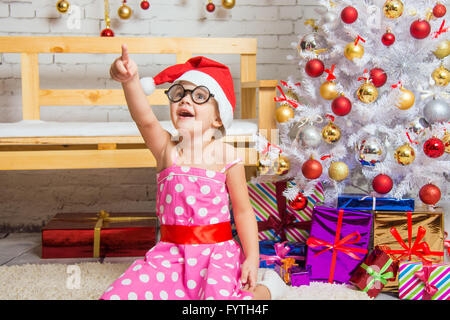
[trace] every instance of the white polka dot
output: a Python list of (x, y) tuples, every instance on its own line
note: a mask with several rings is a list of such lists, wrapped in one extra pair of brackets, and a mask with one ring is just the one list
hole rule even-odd
[(223, 296), (229, 296), (230, 294), (227, 290), (223, 289), (218, 292)]
[(184, 190), (184, 188), (182, 184), (176, 184), (175, 189), (177, 192), (180, 192)]
[(181, 298), (185, 296), (185, 295), (184, 291), (183, 291), (179, 289), (178, 289), (175, 291), (175, 295)]
[(207, 300), (214, 300), (214, 297), (209, 297), (207, 298), (205, 299)]
[(212, 249), (208, 248), (202, 251), (202, 255), (205, 255), (206, 256), (210, 254), (211, 252), (211, 250)]
[(227, 213), (228, 211), (228, 206), (226, 205), (221, 208), (221, 213)]
[(176, 255), (179, 254), (179, 250), (178, 247), (174, 246), (170, 248), (170, 252), (172, 255)]
[(227, 282), (231, 282), (231, 279), (228, 277), (224, 275), (223, 274), (222, 279)]
[(225, 188), (226, 190), (225, 186), (223, 186), (220, 191), (220, 192), (224, 193), (222, 192), (225, 192)]
[(225, 243), (225, 242), (221, 242), (216, 244), (219, 246), (223, 246)]
[(250, 300), (253, 298), (250, 296), (246, 296), (242, 299), (246, 300)]
[(207, 281), (208, 284), (216, 284), (219, 282), (217, 280), (210, 278), (208, 278)]
[(167, 300), (168, 298), (168, 293), (166, 291), (162, 290), (160, 293), (160, 298), (163, 300)]
[(222, 268), (218, 265), (213, 263), (210, 264), (216, 268), (220, 269)]
[(112, 286), (108, 288), (105, 292), (108, 292), (112, 290), (113, 289), (115, 288)]
[(161, 265), (162, 263), (162, 267), (163, 266), (167, 268), (170, 268), (171, 267), (171, 263), (167, 260), (163, 260), (165, 261), (162, 261)]
[(140, 265), (136, 265), (135, 268), (134, 266), (132, 270), (135, 271), (136, 271), (142, 268), (142, 265), (138, 264)]
[(195, 258), (189, 258), (187, 261), (188, 265), (193, 266), (195, 266), (197, 263), (197, 259)]
[(207, 269), (202, 269), (200, 272), (200, 276), (203, 277), (205, 277), (207, 272)]
[(210, 193), (210, 189), (211, 190), (209, 186), (207, 185), (205, 185), (200, 188), (201, 193), (205, 194), (205, 195)]
[(198, 214), (202, 217), (205, 217), (207, 215), (208, 211), (206, 208), (201, 208), (198, 210)]
[(169, 193), (166, 197), (166, 203), (169, 203), (167, 204), (171, 203), (172, 199), (172, 197)]
[(173, 272), (171, 276), (172, 280), (175, 282), (178, 280), (179, 276), (180, 275), (176, 272)]
[(211, 170), (207, 170), (206, 173), (207, 177), (212, 178), (216, 175), (216, 172), (215, 172)]
[(175, 209), (175, 214), (179, 216), (184, 214), (184, 208), (180, 206), (177, 206)]
[(179, 263), (183, 264), (184, 262), (184, 258), (179, 258), (178, 261)]
[(148, 291), (146, 292), (145, 293), (145, 299), (148, 300), (153, 300), (153, 296), (152, 292)]
[(146, 283), (148, 282), (150, 278), (149, 277), (147, 274), (141, 274), (139, 277), (140, 281)]
[(162, 193), (162, 191), (164, 186), (161, 182), (160, 187), (161, 188), (159, 188)]
[(187, 287), (190, 289), (194, 289), (197, 285), (196, 281), (192, 280), (188, 280), (187, 283)]
[(192, 176), (190, 176), (189, 179), (189, 181), (194, 182), (196, 182), (198, 179), (198, 177)]
[(172, 180), (174, 175), (172, 171), (167, 177), (168, 182), (169, 181)]
[(213, 257), (214, 260), (219, 260), (223, 258), (222, 254), (215, 254)]
[(219, 221), (219, 219), (215, 217), (210, 219), (210, 224), (217, 224)]
[(212, 200), (213, 204), (217, 205), (219, 202), (220, 204), (221, 198), (218, 196), (217, 196)]
[(164, 211), (164, 206), (162, 205), (160, 205), (160, 213), (162, 214)]
[(132, 281), (130, 280), (132, 279), (125, 279), (121, 281), (121, 284), (124, 285), (130, 285)]
[(187, 173), (190, 169), (190, 167), (186, 166), (182, 166), (181, 169), (182, 172)]
[(154, 258), (162, 258), (165, 256), (161, 255), (158, 255), (154, 256)]
[(154, 268), (157, 269), (157, 267), (149, 261), (148, 264)]
[(226, 252), (227, 256), (231, 258), (232, 257), (235, 255), (227, 250)]
[(193, 196), (189, 196), (186, 198), (186, 202), (191, 205), (192, 205), (196, 202), (196, 198)]
[(128, 300), (137, 300), (138, 298), (137, 294), (134, 292), (130, 292), (128, 295)]
[(161, 220), (164, 225), (166, 221), (165, 222), (165, 217), (163, 216), (162, 215)]
[(159, 282), (163, 282), (165, 280), (165, 276), (164, 273), (160, 272), (158, 272), (156, 276), (156, 277)]
[(110, 300), (121, 300), (119, 296), (117, 295), (112, 295), (110, 298)]
[(225, 267), (226, 266), (232, 269), (235, 267), (231, 264), (227, 263), (225, 263)]

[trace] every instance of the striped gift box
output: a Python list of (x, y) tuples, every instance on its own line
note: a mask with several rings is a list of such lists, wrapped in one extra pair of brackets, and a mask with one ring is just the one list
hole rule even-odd
[[(276, 221), (280, 222), (281, 221), (277, 206), (276, 183), (252, 183), (248, 182), (248, 188), (250, 200), (258, 221), (267, 221), (272, 216)], [(295, 222), (300, 222), (311, 221), (314, 205), (319, 202), (323, 202), (324, 198), (324, 193), (322, 184), (318, 183), (311, 194), (308, 197), (308, 203), (306, 208), (298, 211), (290, 207), (287, 200), (284, 196), (283, 198), (286, 202), (286, 211), (291, 214), (296, 218)], [(309, 235), (309, 231), (296, 228), (285, 228), (286, 236), (286, 240), (290, 242), (298, 242), (305, 243)], [(270, 240), (281, 241), (280, 236), (276, 234), (273, 229), (259, 231), (259, 240)], [(290, 187), (295, 186), (295, 182), (289, 181), (286, 183), (286, 187)]]
[[(422, 270), (423, 266), (422, 262), (401, 262), (399, 269), (399, 295), (400, 299), (415, 300), (423, 300), (423, 297), (425, 289), (425, 283), (417, 277), (415, 273)], [(450, 300), (450, 264), (446, 263), (437, 263), (432, 265), (433, 269), (430, 274), (428, 280), (429, 284), (436, 287), (437, 291), (431, 298), (431, 300)]]

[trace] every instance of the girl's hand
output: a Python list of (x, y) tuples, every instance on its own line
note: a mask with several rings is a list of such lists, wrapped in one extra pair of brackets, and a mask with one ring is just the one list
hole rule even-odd
[(122, 55), (113, 62), (111, 66), (110, 71), (111, 78), (121, 83), (125, 83), (133, 79), (137, 74), (137, 66), (135, 62), (129, 58), (128, 53), (127, 47), (124, 43), (122, 46)]
[(245, 259), (241, 267), (241, 282), (244, 286), (243, 289), (251, 291), (251, 290), (255, 289), (256, 285), (258, 268), (259, 268), (259, 261), (258, 257), (254, 258), (248, 258)]

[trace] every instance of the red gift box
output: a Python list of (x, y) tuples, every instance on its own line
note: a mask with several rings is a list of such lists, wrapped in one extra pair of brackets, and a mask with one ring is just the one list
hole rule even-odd
[(60, 258), (135, 257), (144, 256), (148, 250), (152, 248), (155, 244), (156, 229), (157, 217), (155, 212), (125, 213), (109, 213), (103, 210), (99, 213), (57, 213), (42, 229), (42, 258)]

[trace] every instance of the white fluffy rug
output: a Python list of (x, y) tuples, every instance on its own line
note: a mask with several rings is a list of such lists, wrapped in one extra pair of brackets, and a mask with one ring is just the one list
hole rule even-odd
[[(97, 300), (107, 287), (129, 267), (130, 263), (81, 263), (76, 265), (53, 264), (30, 264), (14, 266), (0, 266), (0, 300)], [(309, 286), (291, 287), (283, 299), (294, 300), (367, 300), (371, 299), (363, 292), (354, 290), (342, 285), (314, 282)]]

